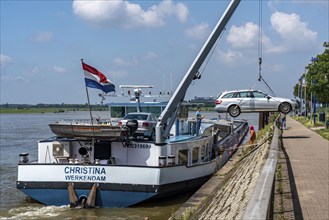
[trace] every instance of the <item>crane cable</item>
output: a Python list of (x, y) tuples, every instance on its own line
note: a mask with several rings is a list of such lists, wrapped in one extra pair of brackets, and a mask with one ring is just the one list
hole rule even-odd
[[(272, 95), (276, 96), (274, 92), (264, 79), (262, 76), (262, 38), (262, 0), (259, 0), (259, 26), (258, 41), (259, 39), (258, 46), (258, 56), (259, 72), (259, 76), (258, 80), (254, 83), (252, 87), (249, 88), (248, 93), (254, 88), (258, 81), (263, 81), (268, 90), (272, 93)], [(248, 95), (244, 97), (239, 101), (238, 105), (234, 106), (236, 110), (241, 103)]]
[(267, 88), (272, 94), (272, 95), (276, 96), (274, 92), (262, 76), (262, 42), (262, 27), (263, 29), (262, 20), (262, 0), (259, 0), (259, 42), (258, 46), (259, 68), (259, 76), (258, 81), (263, 81)]
[(259, 39), (258, 45), (258, 49), (259, 65), (259, 76), (258, 81), (261, 81), (262, 77), (261, 72), (262, 68), (261, 70), (262, 58), (262, 0), (259, 0), (259, 26), (258, 41)]

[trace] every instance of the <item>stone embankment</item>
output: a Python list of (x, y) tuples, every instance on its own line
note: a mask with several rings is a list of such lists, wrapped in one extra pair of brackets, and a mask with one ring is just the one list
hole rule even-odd
[(268, 141), (264, 138), (259, 145), (255, 146), (250, 152), (250, 147), (244, 146), (237, 151), (229, 162), (213, 177), (173, 215), (171, 219), (241, 219), (244, 213), (246, 207), (268, 155), (269, 147)]

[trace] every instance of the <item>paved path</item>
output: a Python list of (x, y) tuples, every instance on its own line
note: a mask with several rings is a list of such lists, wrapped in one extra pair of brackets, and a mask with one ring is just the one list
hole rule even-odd
[(329, 161), (329, 142), (311, 130), (289, 117), (287, 117), (287, 130), (284, 130), (282, 135), (283, 145), (289, 159), (293, 174), (294, 182), (296, 187), (298, 199), (300, 201), (295, 202), (295, 212), (301, 211), (302, 215), (299, 213), (295, 213), (295, 216), (300, 216), (304, 219), (318, 220), (323, 219), (329, 219)]

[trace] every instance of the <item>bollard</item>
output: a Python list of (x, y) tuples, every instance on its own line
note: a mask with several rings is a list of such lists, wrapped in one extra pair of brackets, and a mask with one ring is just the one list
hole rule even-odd
[(19, 154), (19, 163), (28, 163), (29, 161), (29, 153), (23, 153)]

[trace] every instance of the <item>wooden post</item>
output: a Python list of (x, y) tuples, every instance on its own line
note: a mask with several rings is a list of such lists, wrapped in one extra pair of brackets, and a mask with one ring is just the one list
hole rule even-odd
[(258, 130), (259, 130), (263, 129), (264, 125), (264, 119), (263, 121), (264, 117), (264, 112), (259, 112), (259, 121)]
[(259, 123), (258, 130), (261, 130), (262, 129), (268, 124), (269, 112), (259, 112)]

